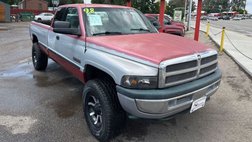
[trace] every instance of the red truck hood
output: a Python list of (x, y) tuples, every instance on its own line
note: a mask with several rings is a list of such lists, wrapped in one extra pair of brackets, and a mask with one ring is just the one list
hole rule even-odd
[(145, 60), (149, 61), (153, 63), (158, 64), (163, 61), (169, 59), (192, 54), (205, 51), (209, 49), (204, 46), (204, 45), (197, 42), (189, 39), (168, 34), (160, 33), (152, 33), (148, 34), (136, 34), (126, 35), (106, 36), (88, 37), (86, 42), (92, 43), (107, 49), (115, 50), (124, 54), (129, 55), (129, 59), (132, 56)]
[(180, 27), (185, 28), (185, 25), (184, 24), (180, 22), (172, 21), (172, 25), (175, 25)]

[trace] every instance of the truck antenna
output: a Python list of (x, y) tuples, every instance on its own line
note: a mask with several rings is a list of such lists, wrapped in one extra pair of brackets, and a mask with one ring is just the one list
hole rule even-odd
[[(86, 53), (87, 49), (87, 39), (86, 41), (87, 37), (87, 27), (86, 29), (87, 25), (86, 27), (87, 23), (86, 24), (87, 20), (87, 16), (85, 12), (84, 15), (84, 22), (85, 36), (85, 48), (84, 53)], [(84, 8), (86, 8), (86, 4), (85, 0), (83, 0), (84, 4)]]

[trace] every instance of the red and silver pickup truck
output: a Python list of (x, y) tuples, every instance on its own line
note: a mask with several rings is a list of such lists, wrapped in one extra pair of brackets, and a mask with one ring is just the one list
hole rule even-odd
[(88, 126), (92, 134), (100, 141), (106, 141), (116, 135), (123, 125), (128, 114), (141, 118), (158, 119), (166, 118), (184, 112), (192, 112), (204, 106), (206, 101), (216, 92), (219, 86), (221, 78), (221, 72), (218, 67), (217, 58), (217, 52), (195, 41), (185, 38), (158, 32), (155, 28), (141, 12), (136, 9), (122, 6), (100, 5), (92, 4), (88, 5), (82, 4), (60, 6), (50, 26), (32, 21), (30, 28), (30, 35), (33, 43), (32, 50), (32, 56), (33, 64), (35, 69), (41, 71), (46, 70), (49, 57), (62, 66), (80, 80), (84, 84), (83, 99), (83, 109), (85, 118)]

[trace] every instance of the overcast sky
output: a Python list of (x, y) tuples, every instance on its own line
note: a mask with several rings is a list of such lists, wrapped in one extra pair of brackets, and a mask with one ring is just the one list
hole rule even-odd
[(91, 2), (91, 0), (84, 0), (86, 4), (90, 4)]
[(252, 0), (247, 0), (246, 6), (246, 10), (248, 10), (248, 13), (252, 14)]

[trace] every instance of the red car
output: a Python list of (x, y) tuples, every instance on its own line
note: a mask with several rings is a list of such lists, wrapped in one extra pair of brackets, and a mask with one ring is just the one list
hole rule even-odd
[[(168, 15), (165, 14), (164, 17), (164, 24), (167, 25), (174, 25), (179, 26), (183, 28), (185, 31), (185, 27), (184, 23), (175, 21), (171, 19)], [(145, 14), (145, 16), (152, 16), (156, 18), (157, 19), (159, 19), (159, 14)]]
[[(175, 25), (166, 25), (165, 23), (163, 31), (165, 33), (173, 34), (176, 35), (183, 36), (185, 35), (185, 31), (183, 27)], [(159, 30), (161, 27), (159, 21), (153, 16), (145, 15), (148, 19), (156, 28), (157, 29)]]

